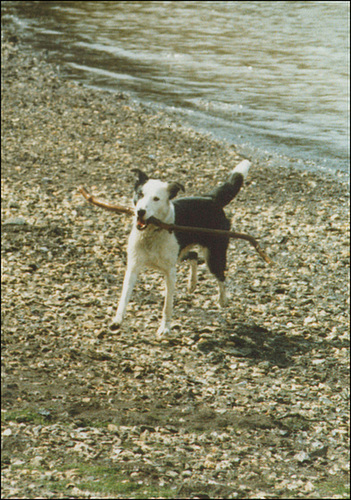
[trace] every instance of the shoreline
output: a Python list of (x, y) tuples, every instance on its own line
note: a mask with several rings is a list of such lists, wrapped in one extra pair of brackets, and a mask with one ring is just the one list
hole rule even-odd
[[(21, 52), (15, 55), (21, 58), (25, 68), (39, 63), (39, 67), (34, 72), (39, 71), (48, 72), (49, 78), (43, 77), (42, 86), (46, 83), (53, 87), (52, 92), (56, 86), (62, 84), (75, 90), (87, 104), (90, 98), (95, 99), (99, 96), (99, 101), (105, 101), (104, 105), (117, 111), (116, 102), (122, 102), (131, 109), (135, 121), (145, 119), (147, 124), (152, 116), (151, 122), (157, 122), (157, 125), (161, 130), (170, 127), (184, 135), (188, 134), (195, 142), (199, 139), (201, 142), (205, 141), (209, 143), (209, 147), (218, 149), (225, 154), (229, 154), (230, 161), (243, 159), (245, 157), (237, 152), (241, 147), (223, 139), (219, 139), (210, 133), (202, 132), (183, 124), (177, 112), (173, 114), (167, 110), (163, 111), (161, 107), (135, 99), (127, 93), (108, 90), (92, 89), (70, 79), (59, 75), (53, 64), (46, 61), (44, 53), (36, 53), (32, 55), (24, 46), (16, 34), (11, 34), (4, 30), (3, 43), (15, 51), (20, 47)], [(343, 171), (330, 172), (321, 170), (320, 171), (303, 166), (297, 158), (296, 165), (290, 166), (296, 160), (292, 158), (284, 158), (280, 167), (275, 164), (279, 161), (278, 155), (273, 154), (274, 158), (274, 167), (270, 163), (270, 158), (261, 168), (267, 167), (277, 175), (281, 174), (285, 179), (290, 177), (292, 172), (302, 173), (321, 182), (325, 179), (339, 183), (348, 191), (349, 181)], [(157, 158), (152, 153), (152, 148), (149, 147), (150, 153), (147, 159), (150, 167), (156, 164)], [(260, 166), (261, 160), (256, 161), (247, 156), (255, 165)], [(228, 164), (228, 161), (223, 161), (223, 166)], [(113, 115), (112, 111), (108, 113), (109, 117)], [(13, 53), (8, 57), (13, 58)], [(77, 162), (77, 168), (81, 167)], [(29, 79), (33, 80), (33, 76)], [(119, 144), (117, 140), (117, 148)]]
[(3, 38), (5, 43), (9, 40), (14, 42), (14, 46), (19, 45), (22, 52), (21, 56), (24, 60), (33, 57), (50, 68), (49, 72), (55, 76), (59, 81), (69, 83), (86, 90), (89, 94), (89, 89), (94, 93), (100, 93), (111, 97), (111, 103), (115, 95), (117, 99), (123, 99), (133, 108), (147, 114), (151, 114), (159, 118), (160, 126), (164, 126), (165, 122), (169, 121), (173, 124), (182, 127), (184, 131), (188, 131), (193, 134), (208, 138), (210, 142), (222, 144), (229, 150), (234, 149), (241, 158), (247, 158), (255, 164), (263, 163), (271, 169), (276, 170), (288, 169), (296, 170), (300, 172), (308, 172), (321, 177), (326, 176), (349, 187), (350, 182), (349, 171), (336, 169), (335, 171), (322, 164), (318, 165), (313, 161), (308, 166), (308, 162), (296, 157), (288, 157), (273, 151), (261, 151), (254, 146), (244, 142), (236, 145), (233, 141), (222, 138), (211, 132), (203, 129), (194, 127), (182, 119), (182, 111), (171, 111), (166, 105), (144, 101), (130, 94), (126, 91), (122, 91), (107, 89), (101, 89), (89, 86), (85, 86), (83, 83), (77, 82), (69, 76), (60, 74), (60, 68), (47, 60), (48, 58), (44, 50), (32, 53), (22, 42), (20, 36), (12, 31), (14, 27), (9, 27), (3, 30)]
[(296, 498), (348, 498), (349, 350), (349, 187), (327, 174), (254, 164), (238, 197), (226, 210), (234, 230), (254, 235), (277, 265), (270, 269), (244, 241), (231, 244), (228, 254), (228, 289), (231, 295), (228, 309), (217, 308), (215, 282), (200, 264), (198, 289), (191, 297), (186, 294), (187, 266), (179, 266), (172, 335), (159, 342), (155, 337), (162, 305), (160, 275), (149, 271), (140, 279), (119, 336), (107, 329), (123, 283), (130, 220), (90, 206), (76, 190), (82, 184), (98, 198), (129, 205), (134, 179), (131, 168), (184, 184), (187, 196), (209, 191), (242, 159), (234, 147), (197, 132), (125, 95), (93, 90), (57, 76), (56, 69), (37, 54), (23, 53), (20, 39), (4, 34), (2, 45), (2, 271), (3, 381), (2, 385), (3, 433), (3, 496), (7, 498), (67, 498), (71, 493), (77, 498), (129, 498), (131, 490), (149, 497), (185, 497), (207, 494), (214, 498), (285, 498), (296, 492)]
[[(294, 168), (301, 163), (302, 168), (308, 169), (321, 167), (324, 171), (341, 169), (345, 173), (349, 173), (349, 163), (346, 116), (341, 109), (347, 85), (339, 63), (335, 63), (341, 73), (339, 84), (345, 87), (337, 92), (331, 80), (323, 91), (320, 78), (315, 78), (311, 88), (304, 72), (299, 72), (299, 85), (306, 90), (299, 93), (297, 86), (290, 89), (286, 72), (276, 76), (273, 82), (279, 97), (267, 94), (267, 89), (260, 88), (261, 78), (265, 79), (259, 69), (263, 61), (258, 61), (258, 66), (250, 66), (247, 74), (240, 73), (246, 65), (237, 68), (238, 73), (232, 81), (229, 74), (224, 87), (231, 94), (225, 102), (204, 76), (204, 82), (198, 82), (202, 90), (194, 96), (189, 95), (176, 77), (171, 69), (165, 80), (174, 83), (162, 91), (152, 75), (156, 68), (152, 69), (147, 65), (143, 76), (138, 69), (138, 59), (143, 57), (143, 48), (139, 47), (141, 53), (132, 51), (124, 61), (129, 49), (128, 44), (121, 44), (127, 51), (120, 60), (118, 50), (112, 65), (118, 69), (116, 75), (110, 65), (112, 61), (103, 46), (97, 51), (88, 42), (85, 50), (76, 45), (74, 39), (70, 40), (70, 29), (66, 9), (57, 9), (54, 13), (42, 6), (35, 14), (46, 17), (46, 21), (38, 20), (38, 25), (24, 26), (34, 15), (25, 9), (21, 11), (10, 5), (4, 7), (4, 23), (7, 28), (20, 32), (28, 48), (39, 52), (44, 51), (46, 60), (57, 66), (64, 77), (94, 89), (117, 91), (122, 89), (137, 101), (170, 114), (173, 119), (183, 124), (187, 124), (201, 133), (208, 131), (214, 139), (227, 141), (239, 147), (242, 155), (247, 155), (259, 162), (269, 165), (273, 163), (279, 168), (286, 163)], [(62, 34), (58, 37), (41, 30), (62, 17)], [(167, 59), (163, 60), (165, 53), (161, 52), (157, 67), (157, 72), (167, 69)], [(318, 103), (325, 90), (334, 103), (329, 111), (324, 99)], [(239, 74), (251, 82), (247, 87), (236, 87)], [(89, 36), (89, 20), (84, 18), (82, 29), (87, 29), (87, 43)], [(326, 54), (321, 54), (320, 75), (325, 70), (323, 61)], [(158, 50), (155, 46), (146, 57), (155, 57)], [(342, 56), (341, 39), (334, 49)], [(302, 106), (307, 94), (311, 103), (306, 102), (308, 110)], [(214, 61), (208, 53), (205, 58), (211, 66)], [(182, 59), (183, 72), (189, 62)], [(307, 63), (310, 70), (316, 69), (316, 60), (311, 66)], [(204, 86), (206, 80), (210, 96), (206, 94)], [(266, 62), (269, 68), (271, 59), (269, 54)], [(305, 55), (291, 54), (298, 59)], [(129, 74), (118, 76), (120, 70)], [(67, 36), (67, 43), (62, 45), (62, 40)], [(86, 13), (84, 7), (81, 11), (83, 18)], [(214, 71), (220, 67), (215, 62)], [(337, 9), (333, 14), (339, 18)], [(329, 81), (325, 73), (325, 84)], [(329, 15), (325, 22), (330, 23)], [(108, 43), (113, 43), (113, 36)], [(82, 65), (82, 58), (87, 63)]]

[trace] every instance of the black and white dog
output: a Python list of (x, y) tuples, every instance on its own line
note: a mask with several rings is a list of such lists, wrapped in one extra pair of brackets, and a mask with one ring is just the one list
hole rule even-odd
[(111, 325), (111, 330), (117, 330), (122, 321), (139, 273), (145, 266), (157, 269), (165, 276), (166, 290), (161, 324), (158, 330), (158, 335), (169, 333), (173, 308), (173, 298), (176, 280), (176, 265), (178, 260), (189, 258), (192, 262), (188, 288), (191, 293), (196, 286), (197, 253), (188, 251), (196, 245), (203, 249), (205, 259), (209, 269), (219, 283), (219, 303), (222, 307), (226, 305), (227, 299), (225, 287), (226, 252), (229, 244), (229, 237), (206, 234), (177, 232), (171, 233), (147, 222), (150, 217), (154, 217), (166, 223), (187, 226), (230, 230), (230, 223), (222, 209), (237, 195), (250, 168), (250, 162), (244, 159), (230, 174), (227, 181), (204, 196), (186, 197), (172, 201), (179, 191), (184, 189), (180, 183), (168, 183), (151, 179), (143, 172), (137, 169), (138, 178), (134, 190), (135, 217), (128, 244), (128, 259), (121, 297), (117, 311)]

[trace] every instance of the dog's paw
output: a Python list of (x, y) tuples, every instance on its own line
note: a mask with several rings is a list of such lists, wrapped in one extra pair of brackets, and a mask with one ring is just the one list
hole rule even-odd
[(187, 290), (188, 294), (192, 294), (195, 291), (197, 283), (197, 279), (195, 275), (195, 278), (192, 276), (191, 276), (188, 281), (187, 286)]
[(229, 299), (229, 298), (226, 292), (221, 292), (223, 293), (220, 293), (218, 298), (218, 302), (221, 308), (222, 307), (227, 307)]
[(227, 307), (229, 299), (227, 295), (225, 293), (224, 295), (220, 295), (219, 298), (219, 304), (221, 308), (223, 308)]
[(161, 324), (157, 331), (157, 337), (160, 338), (165, 335), (167, 335), (169, 334), (171, 330), (169, 325), (163, 325)]

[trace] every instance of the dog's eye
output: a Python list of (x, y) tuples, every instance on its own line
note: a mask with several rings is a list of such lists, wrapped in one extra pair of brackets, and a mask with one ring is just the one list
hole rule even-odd
[(157, 202), (158, 200), (159, 202), (160, 198), (155, 196), (153, 199), (153, 200)]

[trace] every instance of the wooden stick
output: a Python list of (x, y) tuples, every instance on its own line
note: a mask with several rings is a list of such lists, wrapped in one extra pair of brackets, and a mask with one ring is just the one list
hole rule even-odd
[[(250, 235), (232, 231), (197, 227), (183, 226), (165, 223), (154, 217), (150, 217), (147, 221), (149, 223), (157, 226), (170, 232), (176, 231), (183, 232), (194, 232), (206, 234), (211, 234), (219, 236), (224, 236), (229, 238), (242, 239), (248, 241), (255, 249), (262, 259), (270, 265), (274, 265), (274, 263), (268, 256), (260, 246), (258, 242)], [(120, 213), (125, 213), (130, 215), (134, 215), (134, 211), (133, 208), (117, 205), (113, 205), (107, 202), (103, 202), (99, 200), (92, 195), (88, 193), (84, 187), (80, 187), (79, 191), (88, 202), (95, 205), (110, 211)]]
[(87, 192), (85, 188), (81, 186), (80, 188), (79, 186), (79, 191), (89, 203), (93, 204), (100, 207), (113, 212), (121, 213), (125, 213), (130, 215), (134, 215), (134, 211), (133, 208), (119, 205), (113, 205), (107, 202), (103, 202), (99, 200), (95, 197)]
[(171, 232), (175, 231), (184, 232), (195, 232), (205, 234), (211, 234), (215, 235), (229, 237), (227, 238), (242, 239), (248, 241), (255, 249), (259, 254), (268, 264), (273, 265), (273, 262), (267, 255), (260, 246), (258, 242), (250, 235), (243, 233), (236, 232), (232, 231), (215, 229), (195, 227), (183, 226), (172, 224), (165, 223), (153, 217), (150, 217), (147, 222), (155, 225)]

